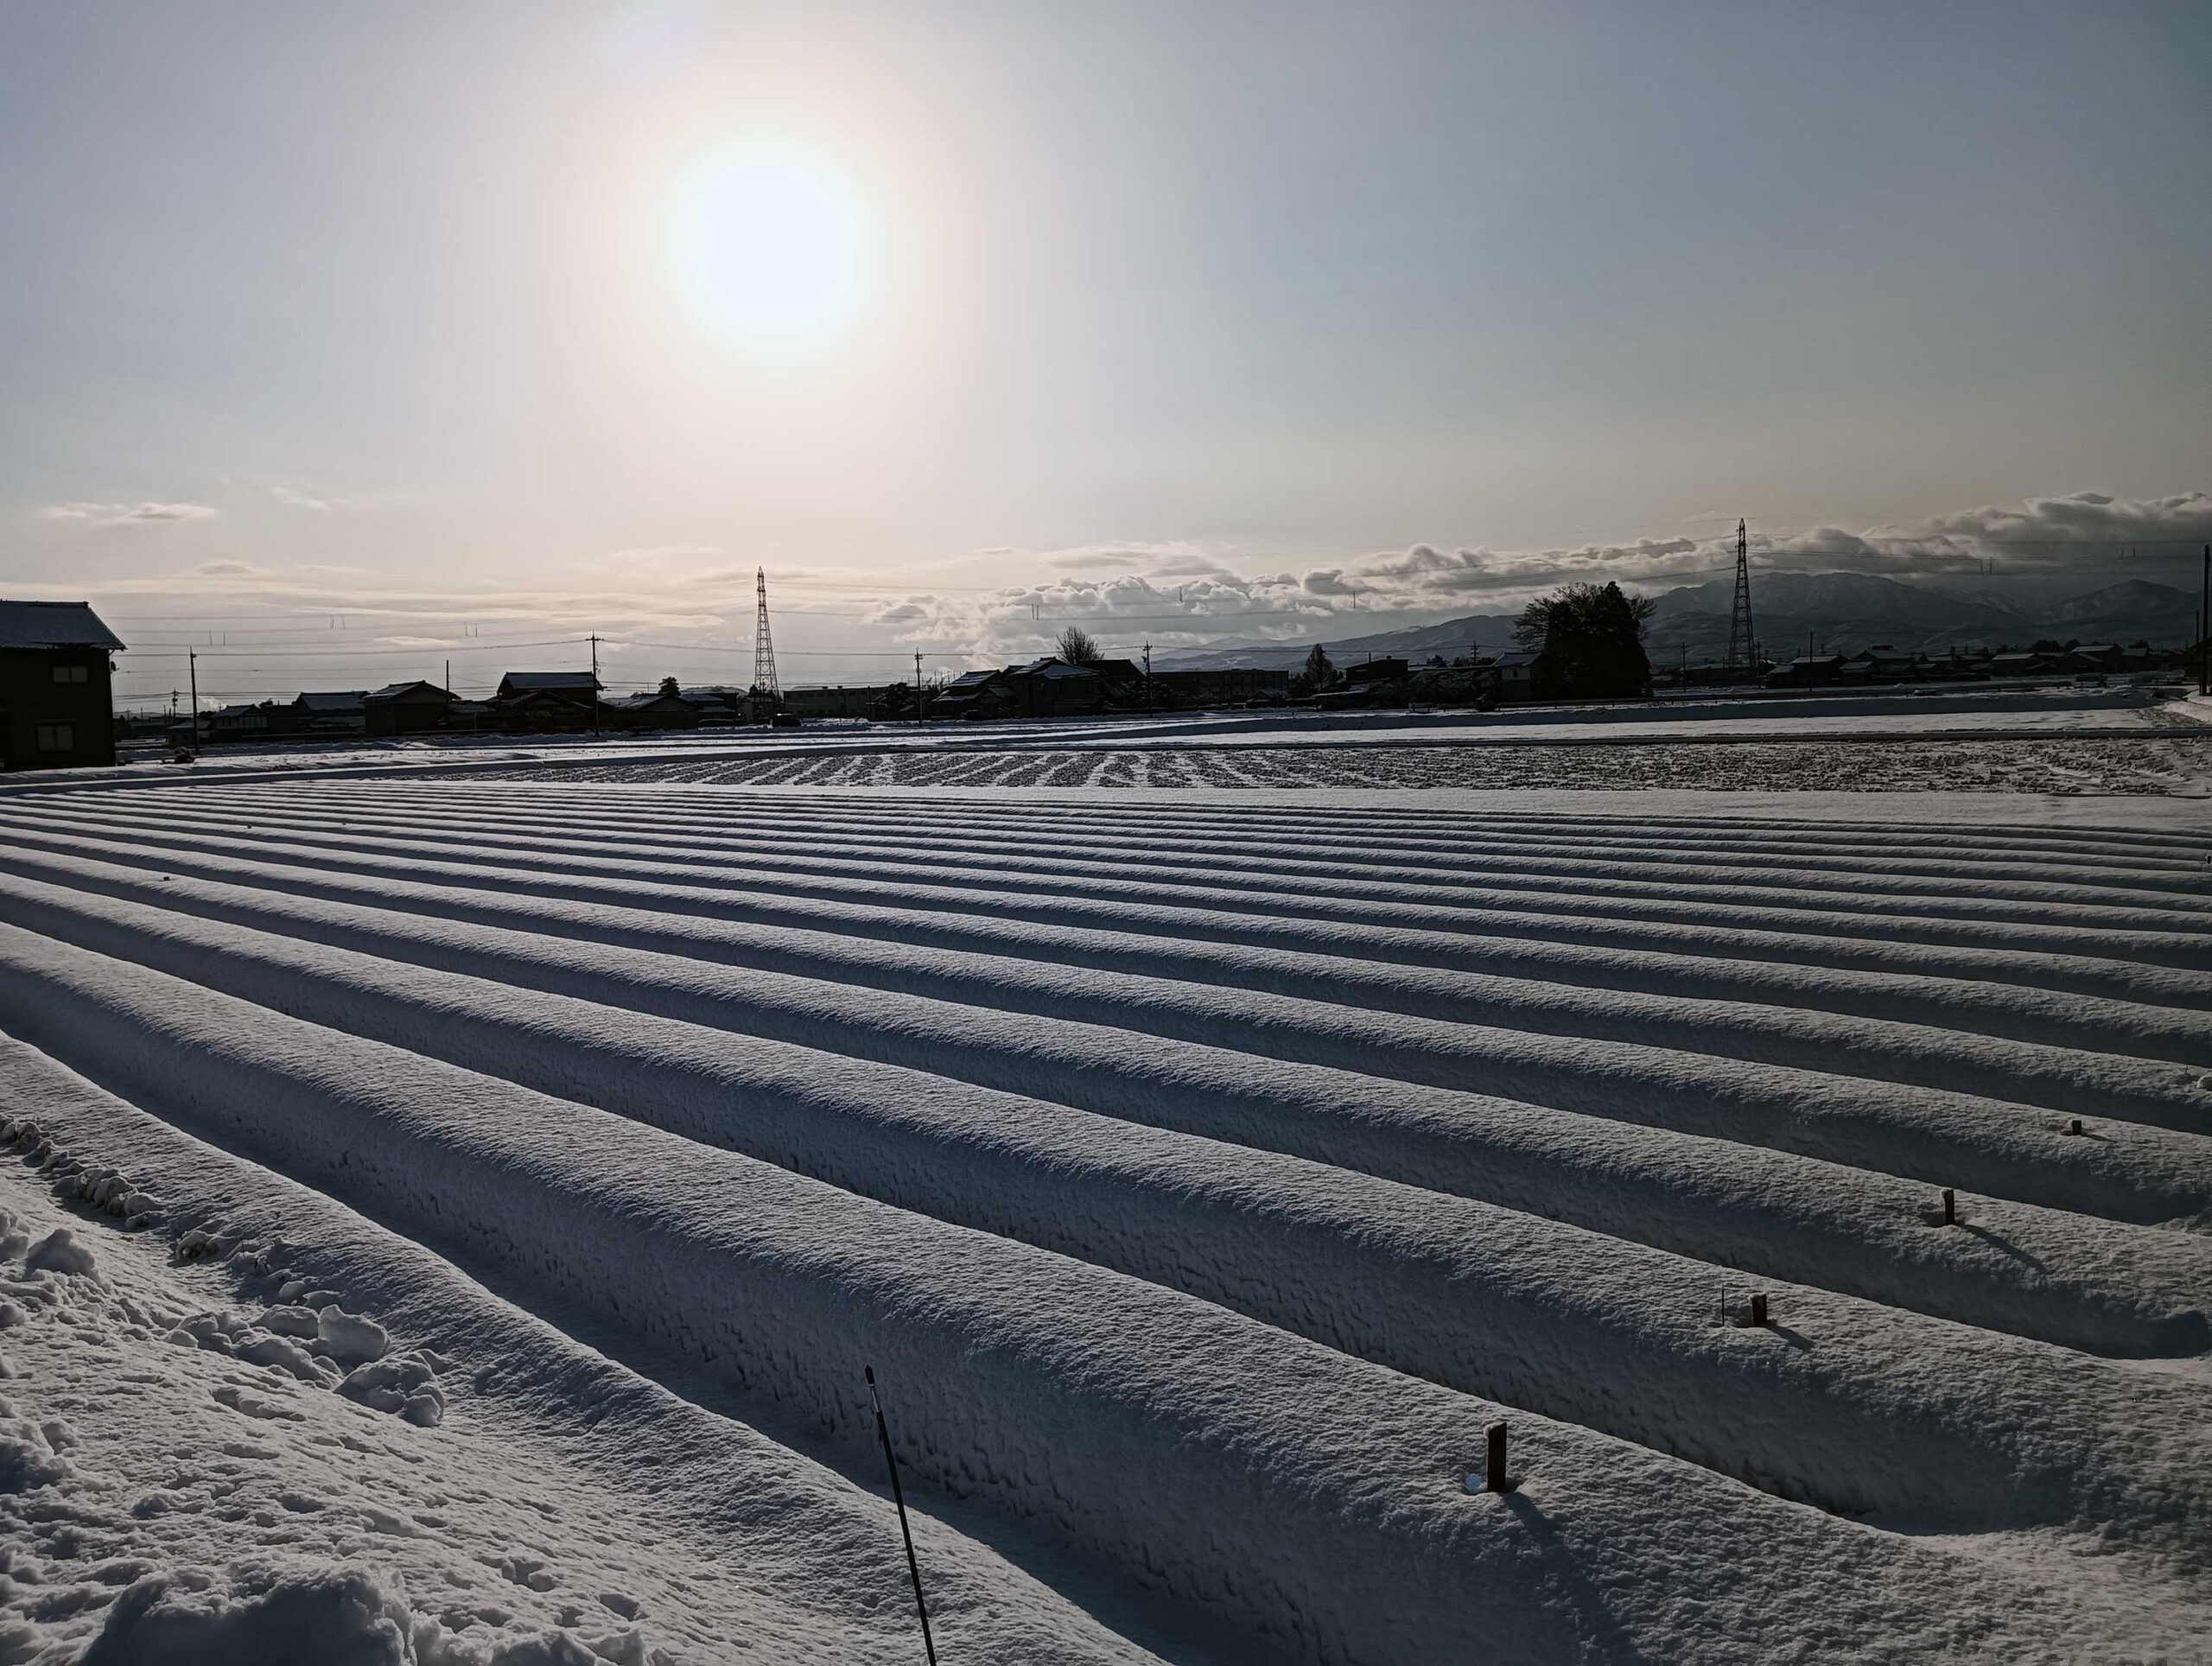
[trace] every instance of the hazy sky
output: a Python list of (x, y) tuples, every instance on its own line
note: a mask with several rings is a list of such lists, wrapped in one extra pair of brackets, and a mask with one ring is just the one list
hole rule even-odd
[(1003, 659), (1080, 616), (1117, 647), (1226, 633), (1333, 633), (1502, 607), (1562, 572), (1665, 584), (1711, 566), (1713, 540), (1748, 513), (1770, 561), (1980, 573), (1979, 563), (2177, 578), (2183, 540), (2212, 537), (2212, 5), (1161, 4), (229, 3), (0, 0), (0, 592), (92, 595), (135, 647), (130, 695), (167, 686), (160, 646), (219, 630), (268, 652), (228, 662), (226, 693), (454, 671), (573, 655), (503, 646), (605, 631), (618, 677), (747, 675), (750, 652), (753, 568), (768, 567), (787, 682), (891, 672), (908, 646)]

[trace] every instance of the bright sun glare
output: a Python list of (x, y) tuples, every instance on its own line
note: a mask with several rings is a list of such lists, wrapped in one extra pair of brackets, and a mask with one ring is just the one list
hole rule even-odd
[(791, 149), (750, 148), (722, 153), (683, 181), (670, 205), (667, 243), (676, 279), (689, 308), (706, 327), (734, 347), (766, 351), (802, 350), (826, 345), (843, 333), (866, 301), (873, 277), (874, 226), (865, 202), (848, 178), (814, 156)]

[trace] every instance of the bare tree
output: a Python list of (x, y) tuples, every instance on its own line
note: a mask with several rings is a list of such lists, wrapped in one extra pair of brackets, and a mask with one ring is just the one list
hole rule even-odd
[(1059, 635), (1057, 645), (1058, 658), (1065, 664), (1081, 665), (1098, 663), (1104, 658), (1094, 639), (1078, 626), (1070, 625)]

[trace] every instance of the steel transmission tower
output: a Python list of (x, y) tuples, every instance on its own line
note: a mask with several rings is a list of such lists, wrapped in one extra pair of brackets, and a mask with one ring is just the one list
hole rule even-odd
[(766, 697), (773, 708), (781, 709), (780, 690), (776, 669), (770, 626), (765, 569), (757, 569), (757, 612), (755, 662), (753, 683), (755, 691)]
[(1756, 654), (1748, 570), (1748, 550), (1745, 524), (1740, 518), (1738, 527), (1735, 585), (1729, 641), (1724, 668), (1729, 671), (1753, 670)]

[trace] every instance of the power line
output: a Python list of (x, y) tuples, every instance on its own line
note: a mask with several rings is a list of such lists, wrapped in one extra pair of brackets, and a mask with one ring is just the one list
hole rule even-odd
[(519, 648), (581, 645), (594, 639), (588, 637), (506, 643), (487, 643), (480, 647), (434, 644), (375, 649), (306, 649), (251, 648), (236, 650), (176, 648), (172, 652), (124, 651), (141, 659), (172, 661), (194, 652), (200, 658), (323, 658), (361, 657), (398, 658), (470, 652), (510, 652)]

